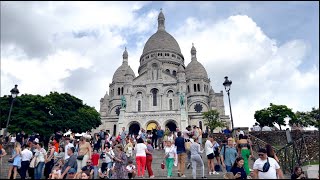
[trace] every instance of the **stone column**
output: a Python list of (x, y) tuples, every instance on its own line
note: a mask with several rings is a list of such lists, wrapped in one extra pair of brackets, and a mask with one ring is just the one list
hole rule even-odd
[[(116, 137), (119, 133), (120, 132), (121, 132), (123, 125), (124, 127), (125, 117), (125, 109), (120, 109), (119, 119), (117, 124), (117, 128)], [(128, 129), (127, 126), (126, 129)]]
[(181, 107), (180, 110), (180, 125), (179, 129), (182, 131), (183, 130), (185, 130), (188, 125), (188, 114), (184, 107)]

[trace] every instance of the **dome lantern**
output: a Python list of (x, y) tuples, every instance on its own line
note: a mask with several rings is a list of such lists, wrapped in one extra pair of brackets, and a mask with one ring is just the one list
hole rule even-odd
[(190, 60), (197, 60), (196, 57), (196, 48), (194, 47), (194, 43), (192, 43), (191, 54), (192, 59)]
[(158, 16), (158, 30), (165, 30), (165, 19), (164, 15), (162, 11), (162, 7), (160, 10), (160, 12)]
[(125, 49), (123, 53), (123, 62), (127, 62), (128, 64), (128, 53), (126, 47), (125, 48)]

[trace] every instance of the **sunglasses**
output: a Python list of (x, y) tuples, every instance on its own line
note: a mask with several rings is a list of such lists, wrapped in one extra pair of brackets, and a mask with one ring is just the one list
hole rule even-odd
[(92, 162), (86, 162), (88, 164)]
[(265, 154), (258, 154), (258, 156), (263, 156)]

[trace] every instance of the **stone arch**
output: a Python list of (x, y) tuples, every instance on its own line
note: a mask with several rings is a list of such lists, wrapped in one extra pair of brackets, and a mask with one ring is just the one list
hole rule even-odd
[(116, 109), (120, 107), (121, 109), (121, 105), (116, 105), (111, 108), (110, 109), (109, 114), (113, 115), (116, 114)]
[(147, 131), (152, 130), (149, 128), (152, 128), (156, 126), (154, 125), (158, 126), (160, 124), (155, 120), (151, 120), (147, 122), (146, 122), (144, 127), (145, 127)]
[(144, 97), (146, 94), (146, 90), (142, 88), (138, 88), (134, 90), (132, 94), (135, 98), (136, 97), (139, 91), (140, 92), (142, 93), (142, 97)]
[(136, 121), (132, 121), (128, 124), (129, 134), (133, 134), (138, 135), (139, 131), (141, 127), (140, 123)]
[(176, 91), (175, 90), (173, 87), (168, 87), (164, 89), (163, 88), (163, 92), (166, 94), (168, 94), (168, 93), (170, 90), (173, 91), (173, 95), (174, 95)]
[(171, 131), (176, 131), (177, 126), (178, 128), (178, 123), (174, 120), (172, 119), (168, 119), (170, 120), (166, 120), (164, 123), (164, 127), (166, 128), (167, 126), (170, 130)]

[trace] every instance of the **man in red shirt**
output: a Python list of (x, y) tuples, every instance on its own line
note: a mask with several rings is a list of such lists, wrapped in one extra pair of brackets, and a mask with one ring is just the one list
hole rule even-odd
[(55, 150), (58, 154), (59, 152), (59, 143), (55, 138), (53, 141), (55, 148)]
[(91, 157), (92, 165), (94, 168), (94, 179), (98, 179), (98, 174), (99, 164), (99, 160), (100, 156), (97, 152), (97, 150), (94, 150), (94, 151)]

